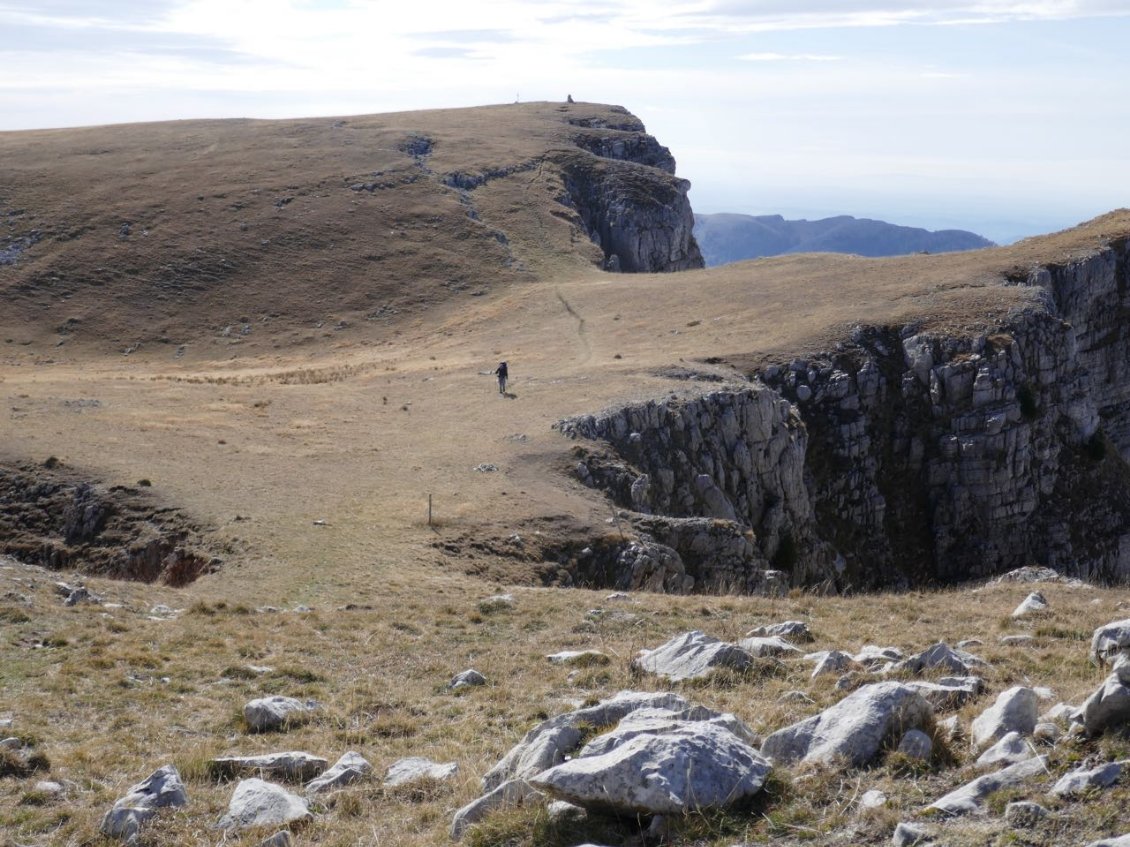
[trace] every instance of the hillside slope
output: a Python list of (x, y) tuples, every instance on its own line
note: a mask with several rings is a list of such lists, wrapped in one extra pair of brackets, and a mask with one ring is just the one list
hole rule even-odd
[(848, 253), (871, 257), (891, 256), (925, 252), (934, 253), (976, 249), (993, 246), (992, 242), (974, 233), (961, 230), (929, 230), (892, 224), (882, 221), (841, 216), (817, 220), (787, 220), (779, 215), (756, 216), (730, 213), (695, 214), (695, 235), (708, 266), (789, 253), (825, 252)]
[(440, 306), (462, 307), (472, 298), (596, 263), (627, 271), (663, 271), (702, 266), (693, 238), (686, 182), (674, 177), (675, 161), (625, 109), (595, 104), (532, 104), (335, 119), (276, 121), (193, 121), (0, 134), (0, 327), (18, 339), (87, 344), (106, 350), (160, 342), (194, 355), (222, 355), (223, 348), (273, 349), (341, 334), (384, 339), (388, 328)]

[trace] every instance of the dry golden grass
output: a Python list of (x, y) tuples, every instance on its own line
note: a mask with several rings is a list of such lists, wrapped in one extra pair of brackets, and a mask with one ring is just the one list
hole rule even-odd
[[(34, 791), (36, 776), (0, 778), (0, 845), (95, 845), (98, 819), (127, 786), (170, 761), (188, 777), (191, 806), (152, 829), (151, 844), (212, 844), (231, 789), (208, 778), (210, 757), (298, 748), (332, 759), (355, 748), (382, 770), (402, 755), (460, 762), (456, 783), (410, 796), (384, 794), (377, 781), (349, 789), (300, 833), (300, 844), (443, 844), (452, 811), (476, 795), (478, 778), (537, 720), (624, 688), (659, 685), (629, 673), (630, 656), (691, 627), (734, 639), (756, 624), (801, 616), (817, 633), (816, 649), (879, 643), (916, 651), (939, 639), (982, 638), (993, 691), (1029, 679), (1075, 703), (1098, 682), (1079, 635), (1125, 613), (1123, 591), (1048, 588), (1053, 613), (1035, 624), (1035, 647), (1001, 647), (1002, 622), (1027, 591), (1021, 587), (866, 598), (637, 597), (617, 615), (588, 619), (602, 593), (534, 589), (536, 564), (477, 550), (446, 556), (437, 543), (607, 532), (608, 504), (564, 475), (570, 445), (549, 428), (558, 419), (630, 400), (702, 390), (660, 374), (678, 362), (732, 376), (730, 366), (823, 349), (854, 324), (917, 321), (942, 328), (986, 327), (1031, 296), (1006, 278), (1039, 263), (1068, 261), (1130, 231), (1126, 211), (1052, 238), (974, 254), (878, 260), (806, 255), (676, 275), (612, 276), (591, 269), (595, 249), (560, 215), (558, 174), (548, 165), (496, 180), (472, 192), (478, 222), (437, 178), (408, 181), (386, 192), (352, 192), (347, 183), (379, 170), (406, 175), (415, 164), (399, 147), (416, 132), (434, 138), (431, 170), (472, 172), (544, 158), (570, 140), (557, 104), (316, 121), (187, 123), (0, 135), (0, 184), (52, 239), (36, 261), (0, 269), (0, 459), (61, 460), (66, 468), (113, 485), (152, 480), (152, 496), (210, 526), (229, 553), (221, 570), (181, 590), (90, 580), (91, 588), (119, 606), (62, 608), (45, 574), (13, 565), (0, 570), (0, 711), (68, 786), (64, 802)], [(881, 843), (889, 839), (890, 812), (856, 815), (851, 799), (860, 788), (881, 786), (907, 814), (969, 774), (961, 767), (906, 776), (887, 766), (843, 775), (791, 773), (762, 805), (738, 815), (680, 821), (672, 837), (681, 842)], [(786, 672), (687, 688), (692, 699), (733, 711), (765, 734), (839, 699), (830, 682), (807, 680), (808, 666), (791, 663)], [(283, 735), (247, 735), (239, 717), (244, 701), (266, 692), (316, 698), (326, 706), (316, 719)], [(479, 843), (578, 843), (528, 810), (501, 818)], [(1128, 796), (1120, 787), (1030, 843), (1083, 843)], [(605, 650), (613, 663), (571, 672), (545, 663), (545, 653), (583, 646)], [(162, 289), (166, 265), (217, 273), (222, 283)], [(447, 679), (472, 665), (492, 683), (458, 696), (445, 691)], [(482, 612), (478, 601), (500, 589), (514, 591), (516, 610)], [(511, 363), (511, 398), (500, 397), (488, 372), (500, 358)], [(157, 602), (186, 610), (171, 622), (147, 619)], [(804, 689), (815, 704), (778, 703), (781, 692)], [(577, 113), (607, 115), (606, 107), (578, 104)], [(127, 357), (120, 350), (144, 336), (153, 338)], [(509, 256), (491, 232), (506, 232)], [(217, 256), (239, 269), (220, 274)], [(252, 834), (225, 843), (255, 845)]]
[[(1000, 624), (1029, 589), (1022, 585), (852, 598), (813, 597), (798, 593), (786, 598), (633, 596), (628, 603), (607, 603), (599, 592), (513, 588), (515, 607), (482, 612), (479, 604), (495, 588), (459, 575), (422, 574), (412, 590), (393, 590), (371, 597), (367, 608), (264, 609), (222, 600), (190, 601), (193, 591), (91, 580), (90, 587), (111, 605), (64, 608), (50, 589), (50, 573), (8, 563), (0, 573), (0, 595), (25, 594), (28, 620), (4, 627), (3, 712), (15, 718), (12, 730), (50, 761), (50, 772), (0, 779), (0, 815), (9, 844), (90, 844), (102, 814), (131, 783), (172, 761), (187, 780), (191, 805), (154, 826), (148, 844), (215, 844), (210, 827), (223, 813), (233, 785), (213, 780), (206, 762), (215, 757), (301, 749), (333, 760), (349, 749), (359, 751), (382, 773), (398, 757), (420, 755), (461, 765), (454, 782), (386, 793), (376, 778), (320, 803), (316, 819), (301, 830), (300, 844), (443, 844), (452, 812), (478, 794), (478, 780), (529, 727), (546, 717), (627, 688), (664, 689), (663, 682), (633, 674), (628, 663), (636, 652), (693, 627), (732, 640), (756, 625), (787, 619), (805, 619), (817, 637), (811, 649), (858, 649), (865, 642), (917, 651), (938, 640), (982, 639), (990, 693), (959, 711), (965, 726), (999, 691), (1013, 684), (1049, 685), (1059, 699), (1077, 703), (1101, 681), (1078, 635), (1128, 612), (1124, 590), (1043, 586), (1053, 612), (1035, 625)], [(844, 772), (783, 768), (754, 808), (672, 822), (676, 843), (730, 844), (740, 839), (778, 843), (886, 843), (895, 819), (913, 818), (921, 807), (973, 775), (970, 750), (956, 743), (950, 767), (909, 768), (895, 757), (873, 768)], [(762, 735), (814, 713), (841, 698), (830, 678), (810, 679), (810, 663), (788, 659), (782, 673), (675, 686), (691, 700), (735, 713)], [(239, 713), (247, 699), (270, 693), (317, 699), (324, 707), (312, 720), (285, 733), (248, 734)], [(560, 830), (531, 808), (492, 818), (468, 843), (565, 844), (573, 829)], [(1081, 843), (1111, 823), (1102, 816), (1130, 797), (1122, 786), (1093, 799), (1094, 814), (1061, 803), (1069, 819), (1031, 844)], [(1126, 756), (1130, 741), (1111, 738), (1057, 748), (1053, 755), (1059, 770), (1090, 755)], [(600, 649), (613, 658), (611, 664), (575, 670), (548, 664), (545, 654), (578, 647)], [(472, 665), (487, 676), (489, 685), (453, 694), (445, 688), (451, 676)], [(857, 796), (878, 787), (891, 797), (891, 808), (860, 815)], [(44, 775), (68, 785), (66, 800), (47, 799), (33, 790)], [(147, 610), (158, 601), (184, 608), (174, 620), (150, 620)], [(1001, 634), (1037, 633), (1033, 646), (1001, 646)], [(596, 819), (588, 825), (624, 838), (632, 827)], [(814, 703), (778, 702), (782, 693), (803, 690)], [(227, 839), (228, 844), (256, 844), (260, 833)], [(1043, 800), (1039, 781), (1026, 796)]]

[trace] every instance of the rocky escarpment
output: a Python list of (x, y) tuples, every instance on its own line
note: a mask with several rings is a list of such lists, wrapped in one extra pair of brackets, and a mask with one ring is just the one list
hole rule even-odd
[[(1015, 282), (1041, 288), (1042, 303), (1017, 311), (986, 332), (957, 336), (920, 331), (919, 327), (859, 327), (832, 352), (761, 369), (749, 384), (736, 384), (689, 399), (656, 401), (562, 422), (560, 429), (591, 444), (578, 449), (577, 476), (634, 512), (683, 517), (709, 516), (738, 523), (754, 534), (751, 573), (770, 565), (788, 572), (794, 585), (828, 581), (842, 589), (957, 581), (1036, 563), (1096, 581), (1125, 581), (1130, 578), (1130, 348), (1127, 248), (1123, 242), (1062, 266), (1037, 268)], [(704, 583), (699, 590), (725, 590), (721, 583)]]
[(0, 553), (11, 555), (24, 562), (54, 569), (78, 569), (85, 573), (150, 582), (157, 580), (173, 585), (183, 585), (219, 568), (223, 561), (205, 550), (203, 531), (174, 509), (155, 504), (142, 490), (150, 484), (146, 482), (136, 488), (117, 486), (107, 488), (80, 479), (51, 460), (49, 467), (0, 463)]
[(704, 267), (704, 261), (693, 234), (694, 217), (687, 194), (691, 183), (674, 176), (676, 164), (669, 150), (645, 132), (642, 123), (625, 111), (622, 120), (614, 123), (579, 120), (571, 121), (583, 128), (572, 140), (579, 150), (562, 151), (552, 156), (563, 174), (564, 190), (558, 201), (576, 212), (578, 221), (591, 240), (602, 249), (606, 270), (629, 272), (669, 272)]

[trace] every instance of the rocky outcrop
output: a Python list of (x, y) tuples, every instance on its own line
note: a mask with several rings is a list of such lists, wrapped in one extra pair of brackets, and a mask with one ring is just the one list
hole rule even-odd
[(562, 151), (551, 157), (560, 168), (565, 186), (559, 202), (573, 210), (588, 237), (603, 250), (605, 269), (622, 272), (666, 272), (705, 267), (703, 259), (693, 235), (694, 217), (688, 197), (690, 182), (675, 176), (675, 161), (669, 150), (643, 131), (642, 123), (634, 122), (638, 129), (605, 128), (579, 134), (573, 139), (579, 150)]
[(978, 332), (950, 335), (922, 331), (919, 327), (858, 327), (831, 352), (760, 369), (749, 383), (731, 382), (709, 393), (632, 405), (559, 423), (562, 432), (593, 444), (579, 449), (576, 476), (585, 484), (605, 490), (617, 504), (636, 513), (731, 520), (750, 531), (756, 557), (789, 574), (793, 584), (833, 583), (840, 589), (945, 582), (987, 576), (1034, 563), (1093, 581), (1126, 581), (1130, 576), (1130, 325), (1122, 317), (1130, 307), (1130, 271), (1124, 242), (1060, 267), (1038, 269), (1016, 281), (1042, 289), (1037, 302)]

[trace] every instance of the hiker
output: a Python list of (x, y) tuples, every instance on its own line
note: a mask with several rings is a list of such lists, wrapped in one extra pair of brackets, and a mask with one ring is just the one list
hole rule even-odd
[(506, 388), (506, 384), (508, 377), (508, 368), (507, 363), (504, 361), (499, 363), (495, 370), (491, 372), (497, 374), (500, 394), (505, 394)]

